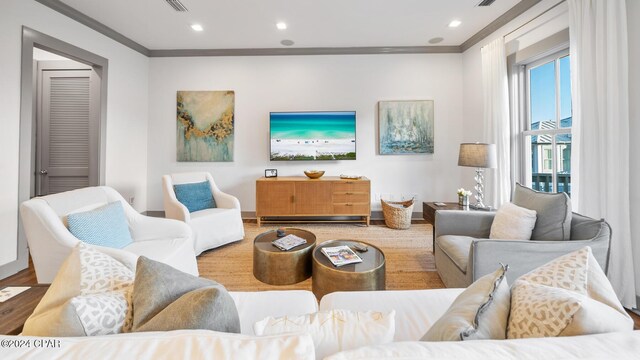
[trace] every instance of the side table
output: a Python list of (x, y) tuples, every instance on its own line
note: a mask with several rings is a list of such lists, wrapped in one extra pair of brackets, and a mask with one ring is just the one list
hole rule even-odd
[(436, 202), (423, 202), (423, 219), (433, 226), (432, 237), (432, 252), (435, 252), (435, 235), (436, 231), (435, 224), (435, 217), (436, 211), (460, 210), (469, 211), (486, 211), (484, 210), (480, 210), (467, 206), (462, 206), (455, 202), (444, 202), (445, 206), (439, 206), (434, 203)]
[[(0, 304), (0, 335), (17, 335), (22, 332), (23, 325), (27, 319), (32, 313), (48, 289), (50, 284), (40, 284), (36, 285), (23, 285), (31, 288)], [(22, 285), (7, 285), (0, 288), (2, 289), (13, 286), (24, 286)]]
[(288, 251), (281, 250), (271, 243), (278, 238), (275, 230), (268, 231), (257, 236), (254, 241), (253, 256), (253, 273), (255, 278), (264, 283), (272, 285), (288, 285), (297, 283), (309, 278), (312, 274), (312, 266), (311, 262), (312, 252), (316, 243), (316, 236), (312, 233), (303, 229), (289, 228), (285, 228), (286, 235), (292, 234), (304, 239), (308, 242)]
[[(313, 269), (312, 290), (318, 301), (326, 294), (337, 291), (363, 291), (386, 290), (386, 281), (385, 258), (384, 253), (378, 247), (362, 241), (348, 240), (330, 240), (324, 242), (317, 246), (313, 252)], [(352, 249), (354, 244), (365, 245), (369, 250), (365, 252), (357, 252), (357, 254), (363, 261), (360, 263), (354, 263), (337, 267), (322, 253), (321, 248), (327, 247), (347, 245)]]

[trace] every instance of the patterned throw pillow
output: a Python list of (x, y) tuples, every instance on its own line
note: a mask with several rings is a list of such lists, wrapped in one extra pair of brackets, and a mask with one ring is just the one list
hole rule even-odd
[(132, 303), (131, 298), (134, 276), (134, 272), (118, 261), (88, 245), (79, 243), (62, 265), (48, 291), (24, 325), (23, 334), (37, 336), (83, 336), (106, 335), (127, 332), (132, 326)]
[(90, 211), (68, 214), (67, 221), (69, 230), (75, 237), (84, 242), (89, 244), (120, 249), (124, 248), (133, 242), (124, 210), (121, 201), (116, 201)]
[(507, 338), (526, 338), (582, 335), (629, 330), (633, 330), (633, 321), (623, 308), (601, 268), (593, 256), (590, 247), (586, 247), (558, 258), (520, 277), (513, 286), (511, 292), (511, 309), (507, 334)]
[(257, 336), (270, 335), (276, 335), (288, 333), (309, 333), (313, 340), (317, 359), (323, 359), (327, 356), (341, 351), (353, 349), (364, 346), (388, 343), (392, 342), (395, 334), (395, 311), (384, 313), (375, 311), (361, 312), (356, 312), (348, 310), (332, 310), (299, 316), (268, 317), (254, 324), (254, 331)]

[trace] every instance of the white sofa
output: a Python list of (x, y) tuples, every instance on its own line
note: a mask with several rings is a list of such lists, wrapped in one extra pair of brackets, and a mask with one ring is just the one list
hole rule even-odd
[(133, 243), (120, 250), (100, 247), (103, 252), (113, 255), (122, 251), (145, 256), (151, 259), (165, 263), (187, 273), (198, 276), (198, 269), (189, 227), (179, 221), (143, 216), (130, 206), (116, 190), (103, 186), (85, 188), (32, 199), (21, 204), (20, 213), (30, 252), (35, 268), (38, 283), (51, 283), (63, 262), (68, 256), (73, 248), (80, 240), (71, 234), (66, 227), (66, 219), (69, 214), (91, 210), (115, 201), (122, 203), (132, 237)]
[[(241, 216), (241, 210), (239, 200), (235, 197), (221, 191), (210, 174), (206, 172), (192, 172), (190, 173), (180, 173), (162, 176), (165, 217), (171, 219), (182, 221), (189, 225), (193, 232), (194, 248), (196, 255), (200, 255), (203, 251), (244, 239), (244, 228)], [(208, 181), (216, 204), (216, 208), (200, 210), (192, 213), (181, 203), (177, 200), (173, 185)]]
[[(373, 345), (332, 355), (329, 360), (355, 359), (499, 359), (638, 359), (640, 355), (640, 331), (571, 337), (539, 339), (509, 340), (490, 340), (455, 342), (421, 342), (417, 341), (446, 310), (462, 289), (434, 289), (428, 290), (354, 292), (339, 292), (326, 295), (321, 301), (319, 307), (312, 292), (303, 291), (230, 292), (237, 306), (244, 335), (224, 334), (201, 330), (184, 330), (160, 333), (141, 333), (81, 338), (44, 338), (0, 336), (0, 342), (20, 340), (32, 346), (0, 347), (0, 359), (25, 358), (126, 358), (155, 359), (174, 358), (259, 359), (315, 359), (315, 353), (309, 336), (304, 334), (264, 337), (247, 337), (253, 335), (253, 323), (269, 315), (273, 316), (296, 315), (331, 309), (374, 310), (396, 310), (396, 334), (394, 343)], [(50, 348), (44, 344), (54, 344)]]

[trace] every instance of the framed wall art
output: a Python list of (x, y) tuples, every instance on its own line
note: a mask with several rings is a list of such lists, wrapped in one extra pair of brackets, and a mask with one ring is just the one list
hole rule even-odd
[(177, 91), (177, 162), (228, 162), (233, 161), (234, 130), (234, 112), (235, 96), (234, 91)]
[(379, 138), (379, 151), (381, 155), (414, 154), (432, 154), (434, 151), (434, 100), (417, 100), (415, 101), (379, 101), (378, 106)]

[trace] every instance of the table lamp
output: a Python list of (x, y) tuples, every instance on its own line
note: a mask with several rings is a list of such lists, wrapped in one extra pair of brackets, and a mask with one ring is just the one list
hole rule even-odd
[(480, 209), (486, 209), (487, 207), (484, 203), (484, 184), (483, 186), (484, 177), (483, 172), (485, 168), (493, 168), (497, 167), (496, 150), (496, 144), (476, 143), (462, 143), (460, 146), (458, 164), (459, 166), (472, 167), (476, 167), (476, 173), (475, 178), (476, 183), (475, 187), (476, 193), (475, 198), (477, 202), (471, 206)]

